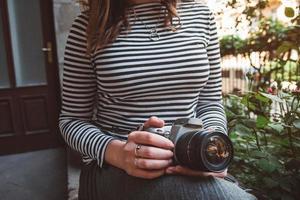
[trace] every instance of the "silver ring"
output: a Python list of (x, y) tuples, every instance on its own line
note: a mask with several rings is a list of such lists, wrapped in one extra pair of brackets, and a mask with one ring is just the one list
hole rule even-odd
[(138, 157), (139, 157), (138, 154), (139, 149), (140, 150), (142, 146), (140, 144), (136, 144), (135, 151), (135, 156)]

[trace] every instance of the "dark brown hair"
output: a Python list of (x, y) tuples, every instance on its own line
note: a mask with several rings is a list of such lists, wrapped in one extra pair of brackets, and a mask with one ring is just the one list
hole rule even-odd
[[(87, 50), (88, 54), (92, 53), (96, 50), (103, 47), (108, 44), (114, 41), (120, 32), (120, 29), (122, 25), (127, 29), (131, 28), (129, 27), (126, 10), (130, 5), (127, 0), (79, 0), (80, 4), (84, 8), (85, 12), (89, 17), (88, 25), (87, 30)], [(172, 17), (178, 17), (180, 25), (180, 20), (177, 13), (176, 6), (178, 0), (161, 0), (162, 6), (165, 6), (166, 9), (164, 22), (166, 27), (170, 27), (174, 32), (176, 29), (173, 25)]]

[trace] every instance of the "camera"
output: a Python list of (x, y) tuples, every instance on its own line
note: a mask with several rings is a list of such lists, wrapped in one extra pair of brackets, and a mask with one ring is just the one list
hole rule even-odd
[(221, 132), (212, 129), (203, 129), (202, 119), (192, 118), (180, 118), (175, 120), (172, 126), (165, 126), (161, 128), (155, 128), (151, 127), (145, 130), (146, 131), (156, 134), (161, 135), (169, 139), (173, 142), (175, 146), (174, 151), (174, 157), (173, 159), (175, 164), (179, 164), (190, 168), (196, 170), (211, 172), (220, 172), (226, 169), (230, 163), (233, 157), (233, 146), (231, 141), (228, 136)]

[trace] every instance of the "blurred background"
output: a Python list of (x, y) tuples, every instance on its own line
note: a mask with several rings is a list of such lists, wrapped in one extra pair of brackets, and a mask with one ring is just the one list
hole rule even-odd
[[(300, 97), (300, 0), (211, 0), (202, 2), (208, 5), (215, 14), (218, 25), (222, 58), (223, 100), (228, 120), (229, 134), (235, 146), (235, 157), (229, 171), (239, 180), (240, 184), (261, 199), (300, 199)], [(76, 0), (0, 0), (0, 200), (29, 200), (77, 199), (78, 182), (80, 170), (80, 155), (66, 147), (60, 136), (57, 125), (60, 103), (60, 83), (64, 49), (68, 31), (72, 22), (82, 9)]]

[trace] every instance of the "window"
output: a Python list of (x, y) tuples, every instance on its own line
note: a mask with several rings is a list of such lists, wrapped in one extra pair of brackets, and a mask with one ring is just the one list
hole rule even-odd
[[(4, 37), (3, 20), (1, 14), (0, 16), (0, 88), (9, 88), (10, 86), (9, 78), (8, 74), (7, 61), (7, 55), (5, 49)], [(1, 10), (0, 13), (2, 13)]]
[(0, 48), (0, 88), (8, 88), (34, 86), (43, 85), (47, 85), (46, 70), (46, 65), (45, 52), (42, 51), (44, 46), (44, 37), (43, 32), (40, 0), (9, 0), (5, 1), (0, 1), (1, 5), (1, 12)]

